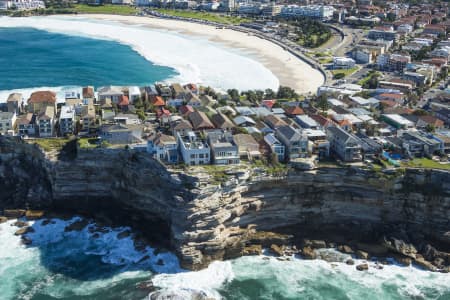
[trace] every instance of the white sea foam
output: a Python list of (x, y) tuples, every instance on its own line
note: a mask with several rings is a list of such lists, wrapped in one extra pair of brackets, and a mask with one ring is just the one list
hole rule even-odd
[[(22, 245), (20, 237), (13, 234), (18, 228), (12, 225), (16, 220), (12, 220), (0, 225), (0, 279), (0, 299), (32, 299), (36, 294), (41, 293), (57, 298), (63, 298), (69, 295), (89, 295), (93, 292), (113, 287), (122, 281), (129, 279), (148, 280), (153, 272), (182, 272), (175, 254), (165, 252), (161, 252), (155, 255), (155, 248), (147, 247), (141, 251), (134, 249), (133, 234), (119, 240), (118, 234), (131, 228), (125, 227), (108, 228), (107, 232), (102, 231), (95, 239), (90, 229), (96, 225), (92, 223), (80, 231), (64, 231), (67, 226), (81, 219), (77, 216), (69, 220), (52, 219), (45, 226), (42, 220), (30, 223), (35, 231), (26, 235), (33, 241), (31, 246)], [(42, 251), (47, 251), (48, 247), (58, 247), (59, 260), (63, 257), (73, 257), (82, 254), (99, 256), (104, 264), (119, 266), (121, 271), (108, 277), (91, 280), (76, 280), (59, 273), (49, 272), (47, 263), (54, 264), (53, 259), (46, 254), (42, 258)], [(77, 268), (83, 266), (73, 266), (69, 265), (65, 268)], [(48, 260), (46, 264), (42, 259)]]
[(234, 50), (229, 50), (205, 39), (197, 38), (192, 38), (172, 32), (146, 28), (139, 26), (125, 25), (117, 22), (105, 21), (100, 22), (78, 17), (59, 17), (44, 17), (14, 18), (0, 17), (0, 27), (30, 27), (47, 31), (75, 35), (79, 35), (116, 41), (129, 45), (147, 59), (153, 63), (174, 68), (180, 74), (171, 81), (200, 83), (222, 89), (235, 88), (242, 90), (253, 89), (278, 88), (279, 82), (274, 74), (260, 63), (244, 55), (240, 55)]

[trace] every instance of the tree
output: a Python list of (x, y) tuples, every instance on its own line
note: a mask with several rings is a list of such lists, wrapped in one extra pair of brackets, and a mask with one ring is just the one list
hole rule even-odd
[(328, 99), (326, 98), (328, 98), (326, 94), (321, 94), (317, 99), (317, 107), (321, 109), (322, 113), (324, 113), (328, 110), (329, 106)]
[(428, 132), (434, 132), (435, 128), (432, 124), (427, 124), (426, 128), (424, 129)]
[(265, 96), (264, 94), (264, 99), (268, 100), (270, 99), (274, 99), (276, 96), (276, 94), (272, 89), (268, 88), (270, 89), (266, 89), (264, 92)]
[(297, 99), (298, 97), (298, 95), (292, 88), (284, 86), (280, 86), (277, 93), (277, 98), (292, 99)]
[(228, 89), (227, 92), (229, 96), (230, 96), (232, 101), (237, 102), (240, 100), (239, 91), (236, 89)]

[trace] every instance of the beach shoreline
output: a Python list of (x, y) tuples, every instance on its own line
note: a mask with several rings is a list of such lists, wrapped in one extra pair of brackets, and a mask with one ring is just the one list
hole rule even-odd
[(231, 49), (257, 61), (272, 72), (278, 79), (281, 85), (290, 87), (295, 89), (298, 93), (303, 94), (315, 93), (318, 87), (324, 83), (324, 78), (321, 72), (313, 68), (307, 63), (270, 41), (259, 37), (230, 29), (218, 29), (210, 25), (194, 23), (180, 20), (165, 19), (153, 17), (112, 15), (98, 14), (81, 14), (76, 17), (98, 20), (113, 21), (128, 25), (139, 25), (154, 29), (190, 36), (194, 38), (205, 38), (226, 48)]

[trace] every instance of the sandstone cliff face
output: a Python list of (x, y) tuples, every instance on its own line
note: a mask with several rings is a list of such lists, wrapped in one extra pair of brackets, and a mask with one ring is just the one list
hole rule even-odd
[(241, 247), (246, 243), (254, 230), (270, 230), (302, 223), (309, 231), (312, 227), (319, 230), (325, 225), (338, 226), (349, 224), (345, 229), (359, 231), (363, 234), (381, 230), (392, 230), (392, 226), (402, 225), (406, 231), (438, 236), (450, 229), (450, 173), (442, 171), (420, 170), (406, 170), (405, 175), (389, 176), (356, 169), (324, 169), (314, 171), (292, 172), (285, 178), (246, 182), (226, 191), (222, 189), (188, 204), (186, 219), (184, 230), (173, 230), (181, 233), (176, 239), (188, 265), (201, 265), (215, 259), (222, 259), (233, 254), (233, 249)]
[(256, 231), (270, 231), (295, 225), (299, 228), (320, 230), (324, 226), (338, 227), (346, 224), (345, 230), (370, 234), (399, 227), (420, 237), (427, 235), (446, 243), (443, 233), (450, 231), (450, 173), (436, 170), (407, 170), (396, 175), (388, 175), (357, 169), (325, 169), (310, 171), (293, 171), (283, 178), (263, 177), (235, 180), (224, 187), (210, 186), (207, 179), (169, 170), (143, 153), (134, 153), (124, 150), (98, 150), (80, 151), (71, 159), (48, 160), (36, 146), (0, 137), (0, 204), (0, 208), (17, 207), (78, 209), (94, 214), (122, 212), (146, 226), (147, 222), (160, 223), (167, 231), (166, 239), (171, 241), (171, 246), (179, 255), (183, 266), (192, 269), (204, 268), (214, 259), (224, 259), (241, 255), (244, 246), (253, 239)]

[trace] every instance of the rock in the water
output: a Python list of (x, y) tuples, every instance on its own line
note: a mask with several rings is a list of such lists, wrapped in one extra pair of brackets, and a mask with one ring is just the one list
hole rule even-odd
[(36, 220), (42, 218), (44, 215), (44, 211), (36, 210), (27, 210), (25, 213), (26, 218), (29, 220)]
[(21, 228), (29, 225), (28, 222), (21, 221), (17, 221), (13, 223), (12, 226), (15, 226)]
[(89, 221), (85, 219), (81, 219), (81, 220), (76, 221), (73, 223), (65, 227), (64, 231), (66, 232), (75, 231), (80, 231), (86, 227), (89, 223)]
[(35, 231), (32, 227), (23, 227), (21, 228), (14, 233), (17, 236), (23, 235), (29, 233), (31, 233)]
[(308, 259), (315, 259), (317, 258), (317, 254), (311, 247), (307, 246), (302, 248), (302, 254), (303, 258)]
[(398, 261), (398, 263), (403, 266), (407, 266), (411, 265), (412, 261), (412, 258), (401, 255), (394, 255), (393, 257), (397, 263)]
[(31, 238), (22, 235), (21, 240), (22, 244), (27, 245), (33, 244), (32, 243), (32, 242)]
[(11, 209), (9, 210), (4, 210), (4, 216), (9, 219), (15, 219), (20, 218), (24, 216), (26, 211), (22, 209)]
[(384, 237), (383, 240), (383, 245), (388, 249), (394, 252), (410, 257), (414, 259), (416, 258), (417, 250), (414, 246), (413, 244), (407, 243), (402, 240), (391, 237), (387, 238), (388, 237)]
[(434, 265), (438, 268), (441, 269), (445, 267), (445, 260), (439, 257), (438, 257), (434, 259), (433, 264)]
[(130, 236), (131, 234), (132, 233), (128, 230), (126, 230), (124, 231), (119, 233), (117, 236), (118, 239), (123, 239)]
[(270, 248), (270, 251), (277, 256), (283, 256), (284, 254), (284, 252), (283, 247), (281, 247), (275, 244), (272, 244)]
[(416, 259), (415, 262), (416, 264), (425, 269), (431, 271), (437, 271), (437, 268), (431, 263), (427, 261), (422, 258), (418, 258), (420, 259)]
[(367, 263), (362, 263), (364, 264), (360, 264), (356, 266), (356, 268), (359, 272), (360, 271), (368, 270), (369, 267)]
[(326, 248), (326, 242), (322, 240), (311, 240), (311, 247), (315, 249)]
[(350, 246), (346, 245), (340, 245), (339, 247), (338, 245), (338, 250), (341, 252), (348, 254), (353, 254), (354, 252), (352, 248)]
[(244, 256), (257, 255), (261, 255), (262, 253), (262, 246), (257, 244), (253, 245), (251, 245), (244, 247), (242, 255), (243, 254)]
[(46, 219), (42, 221), (42, 226), (46, 226), (46, 225), (50, 224), (51, 220), (50, 219)]
[(348, 259), (346, 262), (347, 265), (354, 265), (355, 263), (353, 259)]
[(366, 252), (361, 250), (357, 250), (356, 252), (356, 256), (357, 258), (366, 260), (369, 259), (369, 254)]
[(8, 220), (8, 218), (3, 216), (0, 216), (0, 224), (3, 223), (7, 222)]
[(162, 259), (158, 259), (156, 263), (158, 265), (163, 266), (164, 265), (164, 261)]

